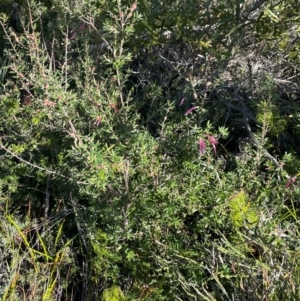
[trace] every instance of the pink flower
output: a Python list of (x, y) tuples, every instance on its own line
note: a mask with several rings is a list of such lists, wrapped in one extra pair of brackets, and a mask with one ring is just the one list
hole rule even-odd
[(115, 103), (111, 103), (110, 102), (109, 107), (114, 109), (114, 110), (116, 114), (119, 110), (116, 104)]
[(185, 98), (182, 98), (182, 99), (179, 106), (182, 106), (185, 100)]
[(208, 134), (206, 134), (206, 136), (208, 139), (213, 148), (215, 154), (216, 156), (216, 146), (218, 143), (218, 141), (212, 136)]
[(206, 134), (206, 136), (211, 144), (213, 145), (217, 145), (218, 143), (218, 141), (212, 136), (208, 134)]
[(193, 111), (197, 109), (196, 105), (195, 107), (193, 107), (187, 110), (185, 114), (185, 116), (186, 116), (192, 112)]
[[(208, 134), (206, 134), (206, 137), (211, 145), (212, 145), (215, 154), (216, 156), (216, 146), (218, 143), (218, 141), (212, 136)], [(206, 146), (205, 141), (203, 138), (200, 138), (199, 141), (199, 151), (201, 155), (205, 153)]]
[(133, 3), (130, 9), (130, 12), (134, 12), (137, 8), (137, 2), (136, 2), (134, 3)]
[[(208, 134), (206, 134), (206, 137), (211, 145), (212, 145), (215, 155), (216, 155), (216, 146), (218, 143), (218, 141), (212, 136)], [(199, 141), (199, 151), (201, 155), (204, 154), (206, 147), (206, 145), (204, 139), (200, 138)]]
[(285, 186), (285, 188), (288, 188), (292, 185), (291, 184), (295, 182), (297, 178), (297, 176), (292, 177), (290, 178)]
[(204, 139), (200, 138), (199, 143), (199, 151), (201, 155), (205, 153), (206, 146), (205, 143)]

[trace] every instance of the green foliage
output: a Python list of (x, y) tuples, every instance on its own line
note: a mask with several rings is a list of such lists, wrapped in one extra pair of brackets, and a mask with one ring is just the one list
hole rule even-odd
[(1, 74), (0, 117), (0, 267), (5, 280), (0, 283), (1, 300), (250, 300), (299, 300), (299, 249), (299, 159), (297, 136), (299, 108), (297, 72), (299, 64), (297, 53), (297, 29), (289, 30), (299, 23), (294, 11), (294, 1), (273, 5), (273, 1), (253, 5), (244, 1), (197, 2), (193, 1), (143, 1), (136, 3), (125, 1), (21, 1), (16, 24), (11, 23), (12, 11), (1, 8), (1, 35), (4, 47)]
[(103, 301), (120, 301), (124, 300), (123, 294), (120, 288), (121, 287), (114, 286), (108, 289), (105, 289), (103, 293)]
[(252, 208), (251, 207), (251, 203), (247, 200), (247, 196), (244, 191), (240, 191), (242, 192), (237, 193), (230, 201), (229, 207), (231, 212), (231, 218), (235, 226), (239, 228), (245, 225), (249, 227), (254, 227), (258, 220), (258, 215), (256, 211)]
[(270, 134), (276, 137), (280, 134), (284, 132), (286, 128), (286, 120), (282, 117), (280, 115), (280, 111), (273, 105), (265, 101), (264, 101), (259, 104), (257, 119), (259, 123), (263, 124), (264, 127), (267, 127)]

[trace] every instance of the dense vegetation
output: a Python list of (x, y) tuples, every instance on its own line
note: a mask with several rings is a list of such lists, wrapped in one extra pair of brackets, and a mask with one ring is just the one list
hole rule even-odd
[(105, 301), (146, 300), (300, 300), (300, 267), (299, 215), (300, 173), (300, 31), (299, 2), (294, 0), (222, 0), (218, 1), (172, 0), (157, 1), (99, 0), (21, 0), (14, 4), (9, 0), (1, 0), (0, 12), (0, 294), (1, 300), (101, 300)]

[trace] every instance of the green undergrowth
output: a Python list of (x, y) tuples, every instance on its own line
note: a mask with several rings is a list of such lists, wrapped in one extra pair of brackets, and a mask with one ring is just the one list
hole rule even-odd
[(291, 65), (296, 70), (299, 66), (295, 42), (290, 49), (287, 42), (297, 38), (299, 21), (294, 14), (293, 0), (281, 5), (266, 3), (256, 8), (246, 3), (205, 3), (190, 1), (161, 3), (156, 1), (133, 3), (126, 1), (74, 1), (69, 4), (62, 1), (28, 1), (0, 10), (1, 40), (5, 46), (0, 67), (0, 300), (86, 301), (91, 300), (115, 301), (206, 300), (298, 300), (300, 283), (299, 258), (299, 180), (300, 164), (297, 139), (299, 115), (298, 83)]

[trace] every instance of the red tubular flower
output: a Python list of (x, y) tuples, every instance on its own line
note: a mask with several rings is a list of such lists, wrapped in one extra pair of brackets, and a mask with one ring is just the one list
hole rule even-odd
[(134, 3), (133, 3), (130, 9), (130, 12), (134, 12), (137, 8), (137, 2), (136, 2)]
[(199, 143), (199, 151), (201, 155), (205, 153), (205, 151), (206, 147), (205, 142), (202, 138), (200, 138)]
[(116, 104), (115, 103), (111, 103), (110, 102), (109, 107), (114, 109), (114, 110), (116, 114), (119, 110)]
[(206, 134), (206, 136), (208, 139), (213, 148), (215, 154), (216, 156), (216, 146), (218, 143), (218, 141), (212, 136), (208, 134)]
[(297, 178), (297, 176), (292, 177), (290, 178), (285, 186), (285, 188), (288, 188), (292, 185), (291, 184), (295, 182)]
[(185, 116), (186, 116), (192, 112), (193, 111), (197, 109), (196, 105), (195, 107), (193, 107), (187, 110), (185, 114)]

